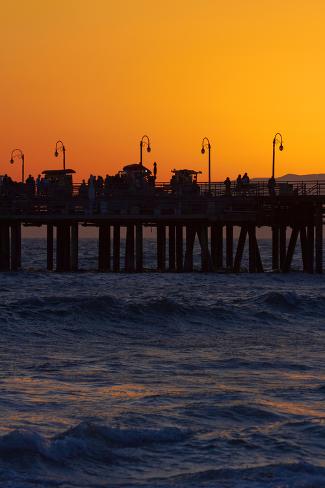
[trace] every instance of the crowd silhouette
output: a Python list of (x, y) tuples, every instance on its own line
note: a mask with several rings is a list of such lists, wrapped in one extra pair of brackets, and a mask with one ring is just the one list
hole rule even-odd
[[(29, 197), (42, 196), (51, 196), (58, 192), (66, 195), (73, 194), (72, 179), (63, 174), (63, 177), (57, 176), (46, 177), (39, 174), (35, 179), (30, 173), (24, 183), (15, 181), (6, 174), (0, 178), (0, 195), (5, 196), (25, 195)], [(107, 173), (104, 179), (101, 175), (96, 176), (91, 174), (87, 180), (83, 179), (80, 185), (75, 185), (75, 194), (84, 199), (94, 201), (99, 197), (108, 196), (112, 188), (123, 189), (131, 187), (128, 177), (121, 172), (114, 176), (109, 176)], [(256, 184), (252, 183), (246, 171), (243, 175), (239, 174), (236, 180), (231, 180), (228, 176), (223, 183), (225, 188), (224, 193), (226, 196), (239, 195), (245, 195), (255, 188)], [(273, 197), (276, 193), (276, 180), (272, 176), (267, 183), (268, 194)], [(155, 177), (148, 176), (141, 181), (154, 189), (155, 184)], [(140, 190), (143, 186), (140, 181), (134, 180), (132, 183), (135, 189)], [(175, 191), (175, 176), (171, 181), (171, 186)], [(195, 186), (198, 188), (196, 194), (200, 192), (199, 186), (195, 180)]]

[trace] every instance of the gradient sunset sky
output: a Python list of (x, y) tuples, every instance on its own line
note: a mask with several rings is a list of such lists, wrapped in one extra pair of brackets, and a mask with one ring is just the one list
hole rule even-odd
[(126, 0), (117, 2), (108, 0), (4, 0), (1, 5), (0, 152), (1, 174), (7, 173), (16, 178), (20, 177), (20, 163), (9, 166), (10, 152), (15, 147), (23, 148), (26, 160), (26, 172), (36, 175), (43, 169), (61, 167), (61, 162), (53, 156), (55, 141), (61, 138), (67, 147), (67, 166), (78, 171), (77, 180), (90, 174), (114, 174), (125, 164), (139, 161), (139, 140), (144, 133), (151, 137), (152, 153), (145, 154), (144, 163), (151, 168), (154, 161), (158, 162), (158, 180), (170, 179), (170, 169), (186, 167), (204, 171), (200, 181), (207, 180), (207, 157), (200, 154), (202, 137), (209, 136), (212, 146), (212, 179), (219, 180), (248, 171), (251, 176), (267, 176), (271, 173), (272, 141), (275, 132), (282, 132), (285, 150), (277, 154), (276, 176), (291, 172), (300, 174), (325, 172), (325, 63), (325, 0), (226, 0)]

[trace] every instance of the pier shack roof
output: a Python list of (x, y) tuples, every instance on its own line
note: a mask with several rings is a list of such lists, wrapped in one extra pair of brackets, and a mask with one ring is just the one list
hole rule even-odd
[(144, 166), (140, 163), (133, 163), (131, 164), (126, 165), (123, 167), (123, 171), (127, 173), (130, 172), (141, 172), (145, 174), (151, 174), (151, 170), (150, 170)]
[(63, 169), (59, 170), (55, 169), (49, 169), (51, 170), (46, 170), (42, 171), (42, 175), (43, 174), (46, 176), (50, 176), (48, 177), (54, 176), (58, 177), (59, 176), (65, 176), (76, 173), (75, 170), (71, 169)]

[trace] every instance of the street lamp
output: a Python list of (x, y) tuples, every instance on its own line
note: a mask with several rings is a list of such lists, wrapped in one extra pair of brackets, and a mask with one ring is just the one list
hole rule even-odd
[(142, 154), (143, 150), (143, 146), (147, 146), (147, 152), (150, 152), (151, 150), (150, 141), (148, 136), (146, 135), (144, 135), (141, 140), (140, 143), (140, 164), (142, 167), (142, 158), (143, 158)]
[(24, 183), (24, 162), (25, 162), (24, 158), (24, 154), (22, 150), (20, 149), (14, 149), (13, 151), (12, 149), (10, 163), (12, 164), (14, 163), (14, 159), (21, 159), (22, 163), (22, 183)]
[(208, 150), (208, 191), (210, 195), (211, 189), (211, 145), (209, 139), (206, 137), (204, 137), (202, 141), (202, 145), (201, 152), (203, 155), (205, 152), (205, 148), (209, 149)]
[(65, 147), (62, 141), (60, 140), (56, 142), (55, 151), (54, 153), (55, 157), (58, 157), (59, 153), (59, 149), (62, 152), (63, 156), (63, 167), (64, 171), (66, 169), (65, 164)]
[[(283, 141), (282, 136), (280, 133), (276, 133), (273, 140), (273, 148), (272, 167), (272, 177), (274, 180), (275, 168), (275, 147), (278, 142), (279, 144), (279, 150), (282, 151), (283, 151), (284, 147), (283, 146)], [(280, 140), (276, 137), (279, 136), (280, 138)]]

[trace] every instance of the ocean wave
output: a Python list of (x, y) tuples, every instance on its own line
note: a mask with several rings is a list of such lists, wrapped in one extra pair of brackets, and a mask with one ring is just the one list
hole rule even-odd
[(203, 487), (252, 488), (277, 488), (281, 487), (290, 488), (308, 488), (321, 487), (325, 486), (325, 468), (323, 467), (301, 462), (295, 463), (272, 464), (245, 468), (233, 468), (210, 469), (190, 474), (180, 475), (169, 479), (165, 485), (161, 484), (157, 484), (157, 486), (184, 486)]
[(274, 311), (278, 310), (290, 313), (294, 313), (299, 310), (300, 312), (304, 311), (314, 315), (317, 311), (325, 314), (325, 298), (323, 295), (313, 296), (306, 296), (297, 294), (295, 291), (273, 291), (267, 291), (256, 296), (253, 300), (257, 305), (263, 306)]
[(180, 303), (170, 298), (156, 298), (139, 301), (126, 299), (118, 299), (110, 295), (101, 295), (92, 297), (60, 296), (36, 297), (16, 301), (12, 303), (2, 304), (0, 308), (0, 317), (8, 313), (15, 313), (16, 317), (26, 320), (44, 321), (57, 319), (66, 320), (82, 317), (82, 321), (98, 321), (105, 319), (117, 320), (124, 319), (130, 322), (137, 322), (145, 318), (160, 317), (165, 321), (166, 317), (173, 318), (185, 317), (189, 319), (205, 317), (223, 319), (233, 318), (236, 312), (233, 308), (219, 300), (216, 304), (209, 306), (204, 305), (198, 306), (194, 302), (189, 303), (184, 301)]
[[(223, 327), (227, 325), (242, 327), (253, 325), (268, 327), (281, 321), (282, 326), (298, 319), (308, 320), (312, 317), (316, 325), (325, 314), (325, 298), (321, 296), (302, 297), (293, 291), (254, 291), (248, 296), (220, 297), (182, 297), (167, 296), (117, 297), (113, 293), (89, 295), (72, 293), (63, 295), (36, 296), (3, 302), (0, 306), (0, 318), (5, 328), (3, 332), (20, 333), (17, 326), (22, 322), (24, 326), (32, 327), (32, 332), (36, 334), (52, 333), (57, 334), (64, 325), (68, 325), (66, 332), (82, 334), (93, 333), (93, 323), (100, 329), (101, 325), (105, 325), (105, 331), (107, 323), (119, 324), (112, 332), (122, 334), (125, 327), (135, 323), (143, 327), (150, 323), (152, 329), (163, 327), (168, 334), (168, 326), (179, 328), (181, 324), (192, 326)], [(44, 324), (54, 325), (44, 330)]]
[(89, 458), (113, 463), (126, 448), (145, 448), (157, 444), (173, 444), (188, 438), (191, 432), (174, 427), (167, 427), (159, 429), (138, 429), (116, 428), (90, 422), (83, 422), (48, 440), (36, 432), (27, 430), (15, 430), (0, 438), (0, 459), (12, 460), (41, 458), (48, 461), (63, 463), (72, 458)]

